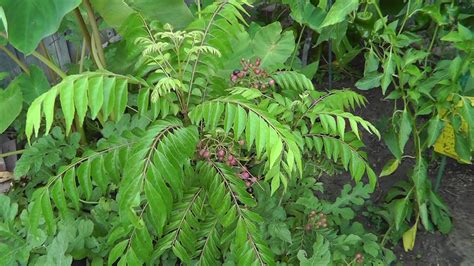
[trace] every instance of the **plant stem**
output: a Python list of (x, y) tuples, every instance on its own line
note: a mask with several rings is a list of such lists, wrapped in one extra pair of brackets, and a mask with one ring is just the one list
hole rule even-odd
[(90, 50), (89, 51), (91, 50), (91, 39), (89, 31), (85, 22), (80, 12), (80, 9), (78, 8), (77, 7), (74, 11), (75, 16), (78, 21), (81, 31), (85, 40), (86, 47)]
[(52, 70), (60, 77), (63, 79), (66, 78), (67, 75), (57, 66), (52, 62), (46, 58), (46, 57), (35, 51), (33, 51), (31, 55), (35, 57), (47, 66)]
[(303, 25), (303, 26), (300, 32), (297, 43), (295, 47), (295, 49), (292, 56), (290, 64), (290, 69), (292, 69), (294, 60), (295, 58), (300, 45), (301, 41), (306, 25)]
[(1, 154), (0, 153), (0, 158), (2, 158), (9, 157), (9, 156), (21, 154), (25, 152), (25, 149), (20, 149), (22, 150), (19, 150), (8, 152)]
[(89, 22), (91, 25), (92, 29), (92, 33), (94, 37), (94, 41), (95, 47), (97, 50), (98, 56), (100, 60), (103, 67), (106, 67), (105, 57), (101, 41), (99, 30), (95, 19), (94, 12), (91, 5), (89, 0), (84, 0), (83, 2), (87, 12), (89, 20)]
[(22, 69), (22, 71), (28, 75), (30, 75), (30, 72), (27, 66), (14, 54), (7, 48), (4, 46), (0, 45), (0, 49), (4, 51), (7, 55), (9, 57)]
[(430, 43), (428, 50), (427, 49), (428, 54), (425, 59), (424, 63), (424, 67), (426, 70), (426, 66), (428, 61), (429, 56), (431, 53), (431, 51), (433, 47), (435, 40), (436, 37), (438, 32), (439, 26), (440, 25), (437, 25), (433, 34), (433, 36)]

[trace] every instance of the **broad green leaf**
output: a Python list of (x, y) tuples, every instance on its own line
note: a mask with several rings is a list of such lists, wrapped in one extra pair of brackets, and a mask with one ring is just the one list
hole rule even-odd
[(428, 177), (427, 175), (428, 173), (427, 165), (426, 161), (422, 158), (418, 158), (416, 163), (411, 177), (413, 182), (415, 186), (415, 193), (418, 205), (425, 203), (427, 195), (428, 190), (426, 185)]
[(6, 18), (8, 22), (8, 34), (10, 43), (25, 54), (31, 54), (43, 38), (56, 32), (57, 31), (64, 16), (78, 6), (82, 0), (41, 0), (41, 4), (36, 0), (3, 0), (1, 4), (4, 10)]
[(54, 216), (48, 189), (45, 189), (44, 194), (43, 192), (40, 201), (41, 199), (41, 205), (42, 213), (46, 223), (49, 235), (54, 235), (56, 227), (55, 225)]
[(279, 22), (275, 22), (262, 28), (256, 32), (255, 37), (252, 41), (251, 46), (255, 55), (258, 55), (261, 59), (261, 68), (276, 68), (283, 64), (290, 57), (294, 50), (295, 42), (293, 34), (289, 31), (282, 33), (282, 28)]
[(7, 21), (5, 13), (3, 7), (0, 6), (0, 20), (2, 23), (1, 25), (0, 23), (1, 28), (0, 26), (0, 32), (4, 31), (8, 33), (8, 21)]
[(381, 83), (382, 92), (384, 95), (388, 87), (391, 82), (392, 75), (394, 74), (395, 70), (395, 62), (394, 62), (392, 50), (391, 49), (388, 55), (383, 64), (383, 67), (384, 71), (382, 76)]
[(114, 28), (119, 28), (134, 11), (134, 10), (127, 5), (123, 0), (91, 0), (94, 10), (96, 10), (106, 22), (110, 26)]
[(115, 261), (124, 254), (125, 249), (127, 246), (129, 241), (127, 240), (123, 240), (113, 247), (109, 254), (108, 259), (108, 264), (109, 266), (114, 264)]
[(104, 98), (103, 107), (103, 113), (104, 119), (107, 119), (109, 116), (113, 111), (116, 104), (116, 94), (115, 90), (116, 78), (108, 78), (103, 81), (103, 100)]
[(80, 210), (79, 194), (76, 183), (76, 179), (75, 172), (74, 168), (71, 168), (65, 173), (63, 178), (64, 186), (65, 190), (73, 205), (76, 210)]
[(42, 98), (44, 98), (45, 97), (40, 97), (33, 101), (33, 102), (27, 112), (27, 116), (25, 128), (25, 133), (29, 141), (34, 130), (36, 136), (38, 135), (39, 129), (41, 122), (41, 108)]
[(407, 211), (408, 200), (405, 198), (401, 199), (395, 200), (393, 202), (392, 217), (393, 215), (396, 230), (399, 230), (401, 224), (405, 218)]
[[(104, 95), (103, 91), (104, 79), (102, 75), (88, 79), (88, 90), (89, 106), (91, 113), (91, 118), (94, 119), (96, 118), (103, 105), (104, 101)], [(107, 101), (110, 99), (106, 99)]]
[(400, 163), (400, 160), (396, 159), (391, 159), (385, 164), (382, 171), (379, 176), (380, 177), (386, 176), (390, 175), (396, 171)]
[(283, 145), (281, 141), (277, 140), (272, 146), (270, 150), (269, 161), (269, 167), (272, 168), (280, 157), (283, 150)]
[(115, 92), (115, 98), (116, 96), (114, 107), (114, 113), (116, 121), (119, 121), (124, 113), (125, 112), (128, 100), (128, 83), (126, 79), (117, 79), (114, 90)]
[(74, 95), (74, 85), (72, 81), (68, 79), (63, 82), (59, 85), (60, 102), (62, 111), (64, 115), (66, 131), (66, 135), (68, 135), (71, 129), (72, 124), (74, 119), (75, 112)]
[[(83, 124), (87, 112), (88, 104), (88, 97), (87, 93), (88, 89), (88, 79), (86, 78), (82, 78), (75, 81), (73, 91), (74, 89), (74, 103), (76, 110), (77, 116), (81, 125)], [(94, 101), (94, 98), (90, 100)]]
[(50, 85), (45, 73), (39, 66), (33, 65), (29, 65), (30, 75), (22, 74), (17, 78), (19, 83), (19, 87), (20, 87), (23, 93), (23, 99), (25, 103), (30, 104), (38, 97), (49, 90), (51, 86)]
[(8, 88), (4, 90), (0, 89), (0, 134), (4, 132), (13, 122), (20, 113), (22, 109), (23, 95), (20, 87), (15, 85), (17, 82), (12, 82)]
[(444, 121), (439, 118), (439, 115), (436, 116), (431, 118), (429, 122), (428, 123), (427, 132), (426, 147), (431, 147), (436, 141), (441, 133), (443, 128), (444, 128)]
[(84, 194), (86, 200), (89, 200), (92, 195), (93, 188), (90, 173), (90, 161), (86, 161), (79, 166), (77, 170), (77, 175), (81, 190)]
[(55, 110), (55, 104), (58, 90), (56, 88), (52, 88), (51, 90), (46, 93), (44, 98), (43, 105), (43, 112), (45, 115), (46, 124), (46, 128), (45, 133), (48, 134), (52, 125), (54, 120)]
[(151, 21), (157, 20), (163, 23), (168, 23), (178, 28), (182, 28), (189, 24), (194, 18), (191, 12), (187, 6), (184, 0), (162, 0), (158, 1), (154, 0), (125, 0), (129, 5), (139, 11), (146, 18)]
[(331, 7), (324, 20), (322, 23), (321, 28), (322, 28), (336, 24), (344, 21), (345, 20), (347, 15), (356, 10), (357, 10), (359, 2), (358, 0), (337, 0)]
[(383, 74), (384, 73), (379, 73), (375, 71), (367, 74), (361, 79), (357, 81), (355, 85), (358, 89), (363, 90), (368, 90), (380, 86), (380, 82), (382, 78)]
[(62, 179), (58, 179), (55, 183), (51, 191), (51, 195), (55, 204), (56, 208), (58, 208), (61, 218), (64, 219), (69, 216), (69, 211), (67, 205), (67, 203), (64, 192), (63, 187)]
[(42, 212), (42, 206), (41, 201), (42, 197), (45, 192), (46, 188), (42, 187), (34, 191), (32, 197), (31, 209), (30, 209), (28, 217), (28, 231), (34, 235), (36, 235), (38, 231), (38, 228)]
[(474, 104), (471, 99), (470, 101), (468, 98), (464, 97), (463, 100), (463, 106), (461, 112), (462, 115), (464, 120), (467, 125), (468, 131), (467, 129), (468, 137), (468, 142), (470, 143), (471, 149), (472, 150), (474, 150)]
[(410, 117), (407, 110), (405, 109), (402, 113), (402, 115), (399, 123), (400, 123), (398, 135), (398, 142), (401, 153), (403, 154), (405, 146), (411, 134), (412, 130), (411, 122)]
[(278, 238), (283, 241), (291, 244), (292, 242), (291, 232), (290, 231), (287, 224), (283, 223), (271, 223), (268, 228), (270, 235), (271, 235)]
[(329, 249), (329, 241), (326, 240), (323, 235), (317, 234), (316, 240), (313, 245), (313, 256), (307, 259), (307, 253), (303, 250), (299, 250), (297, 256), (301, 266), (330, 265), (331, 261), (331, 252)]

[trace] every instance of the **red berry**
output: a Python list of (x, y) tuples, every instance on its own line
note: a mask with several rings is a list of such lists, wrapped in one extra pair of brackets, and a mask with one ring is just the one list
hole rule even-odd
[(201, 149), (199, 152), (199, 155), (202, 157), (204, 157), (204, 154), (206, 150), (205, 149)]
[(258, 75), (262, 72), (261, 71), (259, 68), (255, 68), (254, 71), (255, 74)]
[(275, 80), (272, 79), (268, 82), (270, 86), (274, 86), (275, 84)]
[(225, 151), (223, 149), (219, 149), (217, 152), (217, 156), (220, 157), (224, 157), (225, 155)]

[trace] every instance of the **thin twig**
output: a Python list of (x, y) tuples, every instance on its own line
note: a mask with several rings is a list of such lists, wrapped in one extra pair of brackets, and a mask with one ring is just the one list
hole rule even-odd
[(22, 71), (28, 75), (30, 75), (30, 72), (27, 66), (15, 55), (7, 48), (4, 46), (0, 45), (0, 49), (4, 51), (7, 55), (8, 56), (22, 69)]

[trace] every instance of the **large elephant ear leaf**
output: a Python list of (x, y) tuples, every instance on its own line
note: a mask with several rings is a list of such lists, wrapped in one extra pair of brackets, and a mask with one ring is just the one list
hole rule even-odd
[(82, 0), (2, 0), (0, 3), (4, 10), (6, 19), (8, 22), (8, 34), (11, 44), (24, 53), (29, 54), (34, 51), (41, 40), (45, 37), (57, 31), (64, 16), (78, 6)]
[(12, 82), (9, 87), (5, 90), (0, 89), (0, 133), (4, 132), (11, 124), (21, 112), (23, 99), (21, 90), (18, 86), (14, 85), (18, 83)]
[(295, 44), (295, 40), (292, 32), (288, 31), (282, 33), (282, 28), (279, 22), (275, 22), (271, 24), (261, 28), (256, 32), (255, 37), (252, 42), (253, 53), (262, 59), (261, 68), (277, 68), (285, 63), (286, 61), (291, 55), (294, 50)]
[(125, 2), (129, 4), (133, 8), (140, 12), (144, 17), (151, 21), (153, 20), (157, 20), (163, 23), (168, 23), (178, 28), (182, 28), (186, 26), (193, 21), (193, 16), (190, 10), (186, 4), (184, 0), (162, 0), (158, 1), (154, 0), (126, 0)]

